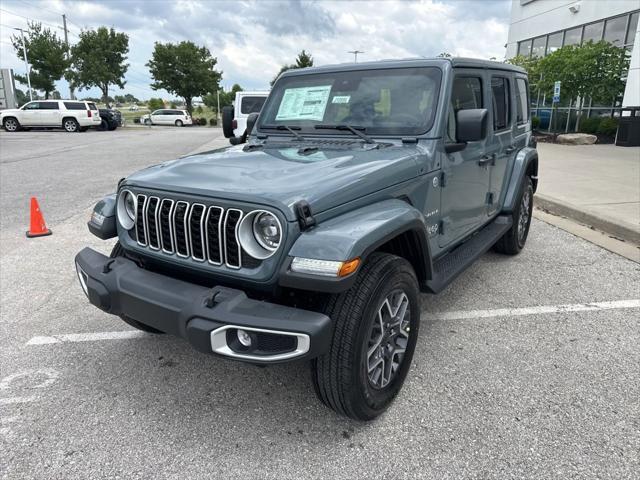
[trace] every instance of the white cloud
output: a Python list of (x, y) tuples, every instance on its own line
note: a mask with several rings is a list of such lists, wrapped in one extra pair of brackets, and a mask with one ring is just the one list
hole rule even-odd
[[(72, 1), (6, 0), (1, 4), (0, 23), (0, 63), (21, 73), (24, 69), (8, 41), (13, 31), (3, 25), (26, 27), (26, 17), (48, 23), (54, 28), (62, 23), (60, 13), (66, 12), (70, 21), (70, 42), (75, 42), (81, 27), (94, 28), (100, 25), (111, 26), (130, 35), (129, 69), (125, 90), (144, 98), (160, 95), (149, 88), (150, 77), (145, 64), (151, 56), (154, 42), (190, 40), (209, 48), (223, 71), (223, 85), (228, 88), (235, 82), (246, 88), (266, 88), (282, 64), (293, 62), (297, 53), (303, 48), (312, 54), (317, 65), (351, 61), (353, 57), (347, 51), (356, 49), (366, 51), (359, 57), (362, 61), (422, 56), (429, 57), (446, 51), (454, 55), (503, 59), (508, 27), (509, 0), (479, 1), (475, 0), (369, 1), (331, 1), (317, 2), (296, 0), (260, 2), (254, 1), (216, 2), (208, 0), (148, 1)], [(68, 92), (65, 82), (60, 82), (59, 88), (63, 95)], [(97, 95), (97, 90), (81, 93)]]

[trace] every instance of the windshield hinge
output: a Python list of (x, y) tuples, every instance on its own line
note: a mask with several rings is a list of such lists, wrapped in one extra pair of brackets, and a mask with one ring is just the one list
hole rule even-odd
[(296, 214), (301, 232), (309, 229), (316, 225), (316, 221), (312, 214), (311, 209), (309, 204), (306, 200), (302, 200), (294, 204), (294, 209)]

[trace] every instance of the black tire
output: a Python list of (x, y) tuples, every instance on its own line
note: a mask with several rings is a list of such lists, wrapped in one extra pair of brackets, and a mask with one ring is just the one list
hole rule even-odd
[(176, 120), (175, 122), (175, 126), (180, 127), (184, 126), (184, 123), (180, 120)]
[(99, 131), (107, 131), (109, 128), (109, 123), (105, 118), (101, 118), (101, 124), (95, 128)]
[(10, 132), (12, 133), (20, 130), (21, 126), (19, 122), (16, 118), (12, 117), (6, 117), (3, 121), (3, 127), (5, 131)]
[(232, 124), (234, 116), (234, 107), (230, 106), (226, 106), (221, 109), (222, 119), (222, 124), (223, 134), (226, 138), (230, 138), (234, 137), (233, 126)]
[(110, 131), (113, 131), (117, 129), (118, 127), (118, 126), (117, 122), (113, 121), (114, 122), (109, 122), (108, 126), (108, 130)]
[[(120, 315), (120, 318), (126, 323), (136, 329), (147, 332), (157, 334), (161, 334), (165, 333), (161, 331), (137, 321), (124, 315)], [(113, 248), (110, 257), (114, 258), (122, 256), (126, 256), (124, 250), (118, 241)]]
[(524, 248), (528, 235), (532, 216), (533, 204), (533, 186), (531, 178), (527, 176), (524, 179), (517, 201), (517, 205), (512, 214), (513, 222), (512, 226), (498, 241), (492, 248), (497, 252), (509, 255), (516, 255)]
[[(323, 403), (337, 412), (357, 420), (372, 420), (384, 412), (397, 395), (410, 368), (419, 330), (420, 313), (418, 285), (414, 270), (405, 259), (390, 254), (373, 253), (361, 269), (354, 284), (347, 292), (331, 296), (324, 311), (334, 322), (333, 337), (329, 352), (311, 361), (311, 375), (316, 394)], [(405, 350), (397, 368), (393, 371), (393, 360), (387, 384), (376, 385), (370, 376), (376, 372), (368, 369), (370, 360), (382, 359), (376, 355), (387, 350), (382, 320), (377, 314), (384, 309), (386, 299), (392, 297), (402, 291), (408, 301), (406, 310), (410, 315), (405, 329), (399, 328), (406, 335)], [(369, 344), (380, 325), (379, 344)], [(384, 373), (387, 363), (383, 362), (381, 368)], [(401, 335), (396, 335), (392, 341), (397, 342)], [(401, 327), (403, 322), (396, 324)]]
[(62, 128), (66, 131), (70, 133), (74, 133), (80, 131), (80, 126), (78, 122), (73, 118), (71, 118), (67, 117), (62, 120)]

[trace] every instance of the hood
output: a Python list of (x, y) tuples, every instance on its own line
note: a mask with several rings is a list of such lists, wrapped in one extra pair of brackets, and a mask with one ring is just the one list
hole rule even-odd
[(417, 176), (419, 156), (424, 154), (422, 149), (414, 143), (397, 146), (388, 146), (377, 149), (359, 145), (349, 149), (319, 149), (304, 153), (299, 146), (269, 147), (245, 151), (243, 146), (231, 147), (225, 150), (199, 154), (147, 168), (128, 177), (125, 183), (142, 187), (273, 206), (280, 209), (290, 220), (294, 220), (293, 205), (300, 200), (306, 200), (315, 214)]

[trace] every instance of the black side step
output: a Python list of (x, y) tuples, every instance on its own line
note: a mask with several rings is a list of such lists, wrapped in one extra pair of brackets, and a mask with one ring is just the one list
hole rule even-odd
[(455, 249), (435, 261), (433, 265), (433, 272), (432, 279), (425, 282), (426, 289), (434, 293), (439, 293), (447, 286), (461, 273), (483, 254), (491, 248), (496, 242), (500, 238), (511, 228), (512, 223), (512, 219), (511, 215), (502, 215), (483, 228)]

